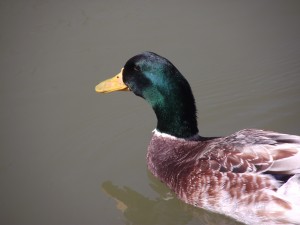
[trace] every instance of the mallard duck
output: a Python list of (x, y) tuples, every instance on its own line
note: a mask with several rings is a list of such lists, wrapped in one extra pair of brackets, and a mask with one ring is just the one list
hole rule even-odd
[(285, 134), (269, 131), (253, 129), (245, 129), (225, 137), (203, 137), (198, 134), (195, 100), (190, 85), (181, 73), (169, 60), (151, 52), (144, 52), (129, 59), (119, 74), (98, 84), (95, 89), (98, 93), (106, 93), (116, 91), (130, 91), (146, 100), (152, 106), (157, 118), (157, 125), (149, 145), (147, 153), (147, 164), (150, 171), (173, 191), (178, 198), (191, 205), (229, 216), (247, 224), (300, 224), (300, 136)]

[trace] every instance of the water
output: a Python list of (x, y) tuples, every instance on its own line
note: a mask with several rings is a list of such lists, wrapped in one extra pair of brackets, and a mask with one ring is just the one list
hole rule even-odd
[(300, 135), (299, 117), (300, 113), (300, 28), (299, 1), (138, 1), (0, 1), (0, 62), (1, 80), (0, 97), (1, 103), (0, 120), (1, 124), (0, 177), (0, 223), (9, 225), (18, 224), (210, 224), (238, 224), (228, 218), (191, 207), (177, 200), (167, 188), (148, 173), (145, 160), (146, 149), (156, 122), (155, 116), (150, 107), (141, 99), (130, 93), (116, 93), (101, 95), (94, 92), (94, 86), (100, 81), (118, 73), (128, 58), (145, 50), (151, 50), (171, 60), (190, 82), (197, 102), (200, 133), (205, 136), (226, 135), (243, 128), (259, 128)]

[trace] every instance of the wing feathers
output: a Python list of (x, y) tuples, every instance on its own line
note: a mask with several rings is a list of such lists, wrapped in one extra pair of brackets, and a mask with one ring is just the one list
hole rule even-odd
[(227, 137), (221, 138), (212, 142), (212, 145), (208, 144), (206, 152), (204, 156), (216, 161), (221, 164), (222, 172), (229, 171), (240, 173), (247, 172), (279, 172), (285, 174), (290, 174), (300, 170), (300, 137), (295, 135), (283, 134), (269, 131), (250, 129), (246, 129), (235, 133)]
[[(289, 171), (300, 169), (300, 146), (295, 144), (282, 144), (277, 147), (281, 147), (284, 149), (276, 149), (271, 152), (272, 156), (273, 156), (274, 162), (270, 169), (268, 170), (273, 171), (279, 171), (287, 173), (289, 173)], [(288, 147), (291, 149), (286, 149)]]

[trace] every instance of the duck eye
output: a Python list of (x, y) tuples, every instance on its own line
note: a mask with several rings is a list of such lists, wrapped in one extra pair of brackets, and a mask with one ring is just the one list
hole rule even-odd
[(138, 72), (140, 71), (140, 67), (138, 66), (134, 66), (134, 68), (133, 69)]

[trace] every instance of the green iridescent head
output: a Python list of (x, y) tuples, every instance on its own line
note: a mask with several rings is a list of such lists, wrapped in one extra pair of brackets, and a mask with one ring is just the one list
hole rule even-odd
[[(120, 74), (113, 78), (116, 80), (119, 79), (118, 83), (122, 84), (118, 90), (130, 90), (135, 94), (145, 99), (152, 107), (157, 117), (158, 122), (156, 127), (158, 131), (182, 138), (188, 138), (198, 133), (196, 114), (196, 108), (194, 98), (190, 86), (187, 81), (174, 65), (166, 59), (152, 52), (144, 52), (131, 58), (126, 63)], [(112, 79), (101, 83), (96, 87), (96, 91), (101, 92), (107, 92), (114, 91), (117, 90), (113, 88), (109, 91), (107, 87), (113, 87), (108, 81), (112, 82)]]

